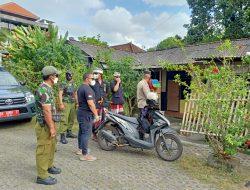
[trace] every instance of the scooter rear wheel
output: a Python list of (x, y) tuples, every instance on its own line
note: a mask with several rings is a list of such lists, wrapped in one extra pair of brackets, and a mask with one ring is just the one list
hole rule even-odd
[[(97, 135), (97, 137), (98, 143), (101, 148), (102, 149), (107, 151), (111, 151), (115, 149), (116, 147), (116, 146), (108, 141), (103, 137), (102, 136), (100, 132)], [(101, 130), (104, 130), (113, 134), (114, 135), (116, 135), (116, 129), (110, 124), (112, 123), (107, 123), (103, 129)]]
[(178, 159), (182, 154), (183, 148), (182, 144), (178, 136), (174, 134), (163, 134), (164, 136), (164, 138), (161, 136), (157, 139), (155, 147), (156, 149), (156, 151), (160, 158), (167, 161), (174, 161)]

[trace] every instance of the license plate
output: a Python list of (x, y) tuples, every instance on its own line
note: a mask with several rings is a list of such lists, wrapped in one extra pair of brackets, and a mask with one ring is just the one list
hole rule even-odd
[(0, 112), (0, 118), (17, 117), (15, 116), (18, 116), (20, 114), (19, 111), (20, 110), (11, 110), (9, 111), (4, 111)]

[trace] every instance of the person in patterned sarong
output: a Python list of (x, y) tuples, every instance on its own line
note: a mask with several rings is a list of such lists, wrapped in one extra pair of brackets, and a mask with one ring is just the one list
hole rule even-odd
[(115, 113), (122, 114), (123, 114), (124, 110), (123, 106), (124, 102), (123, 92), (121, 79), (120, 77), (120, 73), (116, 72), (114, 74), (114, 79), (110, 84), (110, 88), (112, 93), (111, 106), (111, 111)]

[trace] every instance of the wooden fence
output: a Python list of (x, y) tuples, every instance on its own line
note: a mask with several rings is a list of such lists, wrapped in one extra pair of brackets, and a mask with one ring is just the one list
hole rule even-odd
[[(200, 96), (195, 94), (191, 94), (185, 103), (184, 112), (181, 128), (181, 132), (184, 134), (195, 133), (206, 134), (205, 128), (204, 125), (207, 122), (209, 122), (209, 111), (206, 113), (202, 113), (196, 103), (201, 97)], [(244, 109), (244, 113), (246, 117), (246, 118), (250, 119), (249, 116), (250, 112), (249, 107), (245, 106), (248, 102), (249, 104), (250, 98), (250, 92), (249, 90), (247, 97), (240, 97), (240, 96), (229, 103), (228, 105), (230, 109), (230, 114), (227, 122), (235, 122), (240, 121), (240, 118), (237, 118), (235, 113), (236, 113), (239, 106), (244, 105), (245, 107)], [(248, 133), (247, 128), (242, 135), (246, 135)], [(219, 102), (223, 99), (218, 99)], [(219, 110), (217, 111), (222, 111), (223, 109)]]

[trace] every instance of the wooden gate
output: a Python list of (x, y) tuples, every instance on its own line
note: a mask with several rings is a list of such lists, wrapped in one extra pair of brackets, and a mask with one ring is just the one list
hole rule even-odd
[[(196, 104), (200, 97), (199, 95), (191, 94), (189, 98), (187, 100), (185, 104), (184, 113), (181, 128), (181, 132), (184, 133), (195, 133), (206, 134), (205, 127), (204, 129), (204, 124), (209, 121), (209, 112), (207, 113), (201, 113), (198, 106)], [(228, 122), (235, 122), (239, 121), (239, 117), (238, 119), (234, 113), (238, 112), (237, 111), (237, 108), (241, 105), (247, 105), (248, 102), (249, 104), (250, 98), (250, 92), (249, 90), (247, 97), (239, 97), (231, 102), (230, 113), (228, 120)], [(249, 111), (250, 113), (249, 107), (245, 107), (244, 113), (249, 120)], [(246, 135), (248, 132), (246, 128), (246, 131), (241, 135)], [(219, 102), (222, 99), (218, 99)]]

